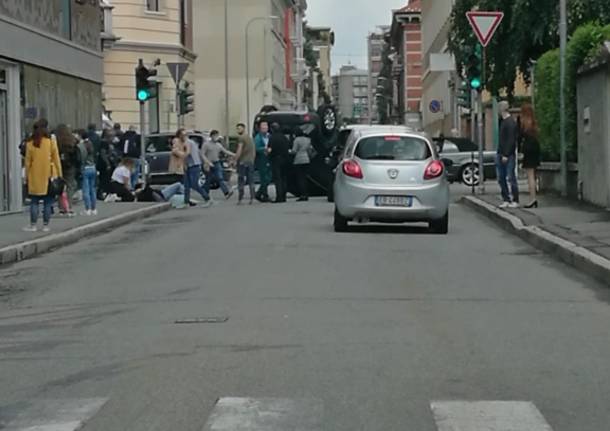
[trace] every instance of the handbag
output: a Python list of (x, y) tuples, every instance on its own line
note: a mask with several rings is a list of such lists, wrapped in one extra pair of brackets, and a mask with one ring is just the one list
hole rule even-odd
[(59, 196), (63, 193), (65, 186), (65, 182), (62, 178), (57, 177), (53, 178), (49, 178), (48, 187), (48, 196), (55, 198)]

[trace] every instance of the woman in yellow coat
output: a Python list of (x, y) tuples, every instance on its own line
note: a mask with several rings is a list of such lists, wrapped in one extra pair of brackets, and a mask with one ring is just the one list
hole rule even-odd
[(62, 172), (58, 149), (56, 141), (49, 136), (48, 129), (48, 123), (44, 118), (35, 123), (32, 136), (26, 145), (25, 167), (26, 171), (28, 193), (31, 199), (30, 214), (30, 226), (23, 229), (34, 233), (37, 229), (37, 223), (39, 215), (39, 204), (41, 199), (44, 203), (43, 214), (43, 231), (48, 233), (53, 201), (53, 197), (49, 195), (48, 185), (51, 178), (62, 177)]

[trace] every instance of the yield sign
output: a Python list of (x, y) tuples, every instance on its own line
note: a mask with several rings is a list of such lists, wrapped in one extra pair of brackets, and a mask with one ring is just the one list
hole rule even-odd
[(483, 47), (487, 46), (501, 22), (504, 16), (504, 12), (494, 12), (472, 11), (466, 13), (468, 19), (479, 41)]
[(189, 66), (189, 63), (168, 63), (166, 64), (168, 68), (168, 69), (176, 84), (179, 84), (187, 70)]

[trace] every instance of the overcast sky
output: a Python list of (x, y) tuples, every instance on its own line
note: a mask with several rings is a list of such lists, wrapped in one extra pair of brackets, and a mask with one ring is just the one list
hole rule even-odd
[(351, 63), (362, 68), (367, 68), (367, 51), (366, 38), (369, 32), (374, 30), (376, 25), (391, 25), (391, 10), (400, 8), (409, 2), (406, 0), (308, 0), (307, 21), (310, 26), (331, 26), (336, 33), (336, 41), (333, 51), (332, 67), (334, 72), (338, 71), (341, 65)]

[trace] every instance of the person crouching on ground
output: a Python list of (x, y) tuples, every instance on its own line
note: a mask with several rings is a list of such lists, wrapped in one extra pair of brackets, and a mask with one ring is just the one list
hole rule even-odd
[(110, 187), (111, 193), (120, 198), (122, 202), (135, 202), (135, 196), (131, 189), (131, 181), (132, 173), (135, 167), (133, 159), (127, 158), (123, 158), (112, 174)]

